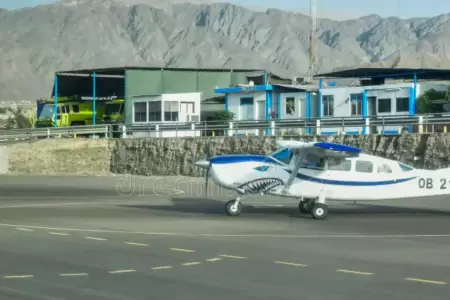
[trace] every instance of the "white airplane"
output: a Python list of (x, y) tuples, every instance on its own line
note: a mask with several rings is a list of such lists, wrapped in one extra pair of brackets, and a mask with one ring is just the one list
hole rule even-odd
[(219, 156), (206, 160), (196, 162), (197, 166), (207, 170), (207, 185), (209, 176), (220, 187), (237, 192), (237, 198), (227, 202), (225, 208), (229, 216), (237, 216), (241, 214), (242, 208), (241, 200), (245, 195), (262, 194), (299, 199), (299, 209), (301, 213), (310, 213), (314, 219), (325, 219), (328, 215), (327, 201), (370, 201), (425, 197), (449, 194), (450, 188), (450, 168), (435, 170), (420, 170), (396, 161), (375, 156), (361, 153), (361, 149), (338, 144), (320, 142), (278, 141), (277, 143), (282, 149), (268, 156), (260, 155), (229, 155)]

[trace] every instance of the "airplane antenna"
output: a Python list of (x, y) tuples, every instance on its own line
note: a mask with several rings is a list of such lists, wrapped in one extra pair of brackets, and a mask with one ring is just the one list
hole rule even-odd
[(313, 80), (316, 70), (316, 40), (317, 42), (316, 36), (317, 26), (316, 22), (317, 18), (317, 11), (316, 0), (310, 0), (310, 20), (311, 26), (310, 37), (309, 58), (309, 64), (308, 77), (310, 82), (313, 82)]

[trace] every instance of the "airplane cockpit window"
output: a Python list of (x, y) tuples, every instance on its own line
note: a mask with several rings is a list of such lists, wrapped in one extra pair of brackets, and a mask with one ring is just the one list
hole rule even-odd
[(357, 172), (366, 173), (373, 173), (373, 163), (369, 161), (367, 161), (357, 160), (356, 162), (355, 169)]
[(293, 153), (290, 149), (286, 148), (278, 151), (270, 155), (270, 156), (287, 165), (289, 165), (293, 155)]
[(351, 169), (351, 161), (346, 159), (342, 159), (330, 157), (328, 159), (328, 170), (337, 171), (350, 171)]
[(318, 170), (324, 170), (325, 166), (325, 160), (323, 157), (315, 155), (310, 153), (311, 154), (307, 154), (301, 166), (301, 168), (311, 169)]
[(392, 169), (387, 165), (385, 164), (381, 164), (379, 165), (378, 166), (378, 173), (392, 173)]
[(399, 165), (402, 171), (405, 172), (414, 170), (415, 169), (405, 164), (401, 163), (399, 163)]

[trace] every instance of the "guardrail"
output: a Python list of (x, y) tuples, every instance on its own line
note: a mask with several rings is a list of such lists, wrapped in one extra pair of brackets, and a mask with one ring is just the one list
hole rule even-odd
[(0, 130), (0, 143), (45, 138), (60, 138), (88, 136), (93, 136), (109, 138), (149, 137), (175, 137), (198, 136), (223, 136), (246, 135), (270, 135), (274, 136), (291, 135), (311, 135), (356, 133), (365, 134), (386, 134), (389, 130), (390, 134), (397, 134), (403, 131), (423, 133), (428, 132), (447, 132), (447, 126), (450, 126), (450, 115), (429, 115), (407, 116), (398, 116), (374, 117), (363, 119), (359, 117), (311, 119), (256, 120), (252, 121), (239, 121), (229, 122), (225, 121), (203, 122), (182, 122), (135, 124), (126, 126), (121, 124), (104, 124), (92, 126), (54, 127), (5, 130)]
[(73, 137), (82, 136), (94, 136), (98, 135), (104, 137), (108, 137), (111, 131), (109, 125), (96, 125), (94, 126), (80, 126), (64, 127), (56, 128), (52, 127), (44, 128), (11, 129), (12, 130), (0, 130), (0, 143), (10, 142), (13, 141), (30, 140), (42, 138), (52, 138), (56, 137), (61, 138)]

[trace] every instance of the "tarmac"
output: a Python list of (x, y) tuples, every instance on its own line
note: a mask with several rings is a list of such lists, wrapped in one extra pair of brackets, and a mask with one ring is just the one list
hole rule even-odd
[(234, 196), (210, 183), (207, 195), (203, 178), (118, 176), (114, 177), (14, 176), (0, 176), (0, 299), (49, 299), (318, 299), (346, 300), (351, 299), (447, 299), (450, 292), (450, 197), (418, 200), (347, 204), (330, 203), (329, 218), (320, 222), (298, 212), (298, 203), (288, 199), (262, 196), (245, 198), (243, 215), (229, 218), (225, 213), (223, 204)]

